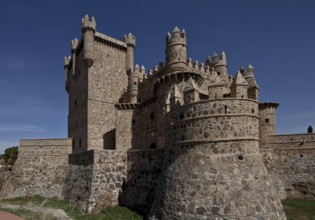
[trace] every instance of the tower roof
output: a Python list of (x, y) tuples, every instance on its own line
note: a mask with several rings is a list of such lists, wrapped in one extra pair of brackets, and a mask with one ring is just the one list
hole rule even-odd
[(254, 67), (250, 64), (249, 64), (247, 69), (254, 69)]
[(174, 88), (171, 93), (171, 97), (182, 98), (182, 96), (177, 86), (175, 84)]
[(242, 72), (238, 71), (235, 78), (235, 84), (238, 85), (248, 86), (248, 82), (246, 81), (244, 77), (241, 73)]
[(197, 86), (192, 78), (193, 77), (189, 77), (189, 78), (185, 87), (184, 91), (195, 90), (197, 90), (198, 92), (198, 90)]

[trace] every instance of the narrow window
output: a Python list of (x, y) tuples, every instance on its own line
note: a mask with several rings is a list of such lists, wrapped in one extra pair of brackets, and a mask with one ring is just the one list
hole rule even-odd
[(82, 146), (82, 141), (80, 136), (79, 141), (79, 148), (83, 147)]
[(155, 115), (153, 111), (150, 115), (150, 119), (153, 120), (155, 117)]
[(225, 112), (226, 115), (227, 113), (227, 106), (224, 106)]
[(78, 129), (78, 119), (76, 122), (76, 129)]
[(72, 143), (72, 150), (76, 149), (75, 148), (75, 140), (73, 138)]
[(77, 104), (77, 99), (75, 99), (74, 102), (74, 106), (78, 105)]
[(269, 118), (266, 118), (265, 121), (265, 123), (269, 123)]
[(184, 113), (181, 113), (180, 115), (180, 119), (184, 119)]
[(220, 72), (217, 72), (217, 75), (220, 75)]

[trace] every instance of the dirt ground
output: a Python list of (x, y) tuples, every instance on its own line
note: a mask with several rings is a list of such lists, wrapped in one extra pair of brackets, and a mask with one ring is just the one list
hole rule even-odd
[(2, 211), (0, 211), (0, 220), (24, 220), (26, 219), (22, 218), (10, 213)]

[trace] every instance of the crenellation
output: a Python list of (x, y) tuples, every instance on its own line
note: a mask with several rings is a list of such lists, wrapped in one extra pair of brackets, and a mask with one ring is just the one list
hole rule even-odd
[(71, 53), (75, 53), (74, 52), (76, 49), (79, 43), (78, 39), (76, 38), (73, 40), (71, 40), (71, 46), (70, 44), (71, 48)]
[(276, 135), (276, 110), (278, 103), (259, 103), (259, 90), (253, 66), (241, 67), (234, 77), (229, 75), (226, 55), (223, 50), (219, 58), (215, 51), (211, 59), (208, 55), (204, 63), (187, 59), (187, 35), (184, 29), (175, 28), (166, 37), (165, 63), (161, 62), (146, 72), (144, 65), (134, 65), (134, 51), (136, 44), (136, 37), (130, 33), (121, 41), (96, 31), (96, 20), (86, 15), (82, 20), (82, 37), (71, 41), (71, 57), (64, 57), (64, 66), (66, 75), (65, 86), (69, 96), (68, 129), (68, 139), (20, 140), (19, 157), (13, 171), (13, 177), (5, 187), (4, 197), (23, 196), (27, 191), (49, 197), (58, 196), (67, 200), (72, 204), (87, 212), (98, 212), (107, 207), (120, 204), (138, 211), (150, 219), (286, 219), (280, 199), (290, 196), (314, 198), (315, 154), (315, 134)]
[(192, 59), (190, 58), (188, 58), (187, 62), (187, 66), (189, 69), (193, 67)]
[(89, 17), (87, 14), (82, 18), (82, 32), (89, 31), (94, 31), (95, 33), (96, 27), (96, 22), (94, 17), (92, 16), (90, 20)]
[(159, 67), (158, 66), (154, 66), (153, 69), (154, 76), (155, 74), (156, 76), (159, 70)]
[(115, 39), (104, 34), (97, 32), (95, 34), (95, 40), (96, 42), (121, 51), (126, 51), (127, 49), (127, 45), (123, 42)]
[(205, 71), (204, 67), (204, 63), (200, 63), (199, 66), (199, 71), (204, 72)]
[(218, 56), (216, 52), (213, 53), (215, 54), (213, 54), (211, 59), (212, 63), (212, 65), (213, 65), (219, 62)]
[(165, 64), (163, 62), (159, 62), (158, 69), (160, 71), (161, 71), (165, 68)]

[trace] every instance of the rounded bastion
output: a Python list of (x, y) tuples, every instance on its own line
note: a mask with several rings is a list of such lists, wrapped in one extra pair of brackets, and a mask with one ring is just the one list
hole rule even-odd
[[(161, 180), (157, 193), (157, 198), (154, 203), (150, 214), (160, 219), (286, 219), (282, 206), (276, 191), (269, 178), (259, 152), (259, 118), (258, 101), (247, 99), (226, 98), (218, 100), (206, 100), (177, 107), (166, 115), (166, 143), (164, 167), (164, 175)], [(155, 208), (160, 206), (162, 209)]]

